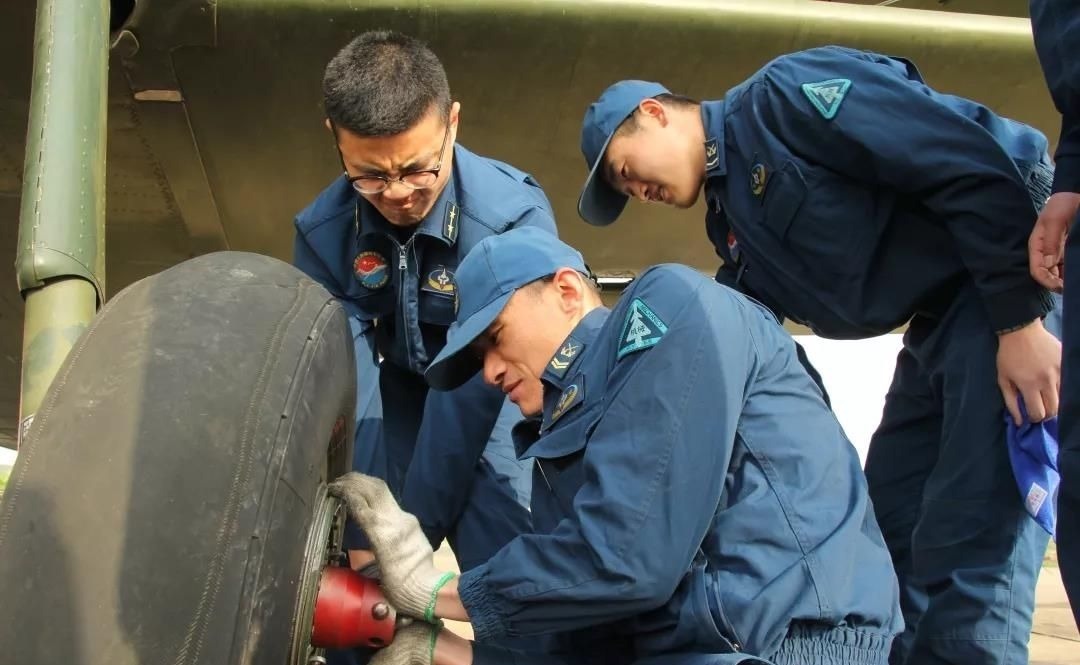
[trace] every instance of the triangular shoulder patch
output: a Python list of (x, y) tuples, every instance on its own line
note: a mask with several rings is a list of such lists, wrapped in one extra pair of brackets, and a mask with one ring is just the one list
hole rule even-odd
[(809, 100), (825, 119), (830, 120), (835, 117), (852, 83), (849, 79), (831, 79), (818, 82), (802, 84), (801, 89)]
[(651, 347), (659, 342), (668, 329), (666, 325), (641, 299), (635, 298), (628, 309), (620, 337), (617, 359), (621, 359), (625, 355)]

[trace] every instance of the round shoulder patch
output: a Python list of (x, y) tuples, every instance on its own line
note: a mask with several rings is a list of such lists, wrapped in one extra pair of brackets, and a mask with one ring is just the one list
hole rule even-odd
[(454, 274), (444, 266), (440, 266), (428, 274), (427, 283), (431, 289), (441, 293), (453, 293), (455, 289)]
[(751, 190), (754, 196), (761, 196), (765, 188), (767, 179), (767, 170), (764, 164), (758, 163), (751, 168), (750, 183)]
[(387, 259), (376, 251), (364, 251), (357, 255), (353, 264), (354, 274), (362, 286), (373, 290), (383, 288), (389, 282), (389, 272)]

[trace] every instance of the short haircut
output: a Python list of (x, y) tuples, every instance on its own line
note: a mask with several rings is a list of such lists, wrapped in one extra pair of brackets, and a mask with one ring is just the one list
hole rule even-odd
[(397, 135), (413, 127), (434, 108), (444, 120), (448, 120), (451, 103), (450, 91), (444, 68), (435, 54), (421, 40), (389, 30), (376, 30), (362, 33), (351, 41), (332, 58), (326, 67), (323, 80), (324, 109), (327, 117), (335, 129), (342, 128), (360, 136), (376, 137)]
[[(541, 290), (554, 281), (555, 273), (534, 280), (520, 287), (520, 289), (529, 291), (538, 295)], [(599, 296), (601, 290), (597, 279), (588, 266), (585, 267), (588, 273), (576, 272), (583, 277), (587, 290)]]
[[(663, 93), (654, 98), (665, 106), (678, 109), (688, 109), (696, 107), (701, 103), (698, 100), (688, 97), (671, 93)], [(619, 126), (615, 132), (619, 135), (625, 135), (634, 133), (639, 128), (638, 119), (639, 110), (635, 109)]]

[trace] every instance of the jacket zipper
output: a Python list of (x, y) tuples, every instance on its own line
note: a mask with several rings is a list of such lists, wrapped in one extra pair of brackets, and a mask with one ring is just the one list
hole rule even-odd
[(406, 280), (408, 276), (408, 253), (416, 236), (415, 232), (403, 245), (395, 239), (391, 238), (398, 250), (399, 256), (398, 268), (399, 272), (399, 301), (398, 305), (401, 312), (402, 330), (402, 337), (404, 341), (406, 354), (410, 368), (415, 370), (412, 346), (410, 341), (411, 331), (408, 310)]

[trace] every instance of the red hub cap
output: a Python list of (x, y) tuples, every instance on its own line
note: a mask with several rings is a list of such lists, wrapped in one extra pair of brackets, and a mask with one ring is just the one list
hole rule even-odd
[(384, 647), (392, 641), (395, 629), (395, 613), (385, 598), (376, 582), (346, 567), (328, 567), (323, 570), (315, 605), (311, 643), (314, 647), (335, 649), (350, 648), (359, 646)]

